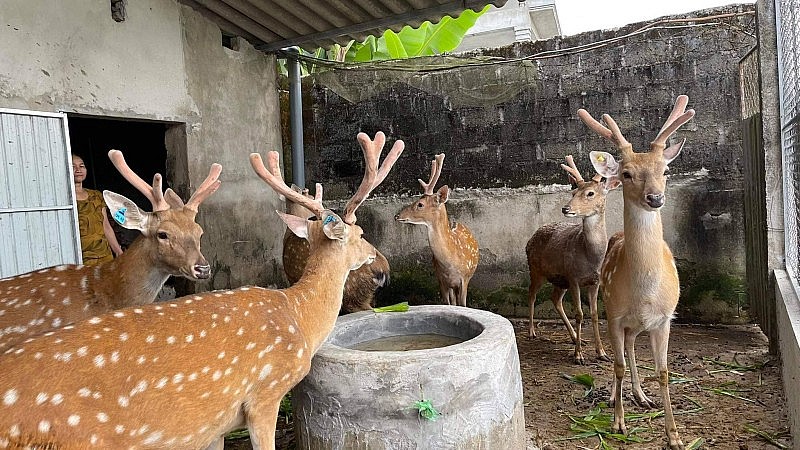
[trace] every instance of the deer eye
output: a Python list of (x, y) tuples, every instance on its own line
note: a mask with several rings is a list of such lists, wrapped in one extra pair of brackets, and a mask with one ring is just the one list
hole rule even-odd
[(164, 240), (168, 239), (168, 235), (167, 233), (163, 231), (159, 231), (157, 234), (158, 239)]
[(590, 191), (587, 193), (587, 197), (591, 197), (590, 198), (594, 196), (595, 194), (595, 192), (594, 191)]
[(631, 179), (632, 177), (630, 173), (626, 171), (624, 172), (623, 173), (623, 178), (627, 179)]
[(424, 207), (424, 204), (421, 202), (420, 201), (417, 205), (417, 208), (421, 208), (420, 209)]

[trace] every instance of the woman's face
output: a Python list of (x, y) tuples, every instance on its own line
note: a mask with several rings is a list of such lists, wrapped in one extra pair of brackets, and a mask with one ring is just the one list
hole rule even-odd
[(72, 156), (72, 164), (74, 180), (76, 183), (80, 182), (82, 183), (86, 178), (87, 171), (84, 162), (80, 157), (76, 156)]

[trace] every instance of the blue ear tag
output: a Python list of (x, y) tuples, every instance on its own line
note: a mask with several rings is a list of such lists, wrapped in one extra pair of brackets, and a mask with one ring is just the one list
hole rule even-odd
[(327, 225), (328, 223), (335, 222), (336, 220), (335, 216), (331, 215), (330, 215), (326, 217), (323, 222), (323, 226)]
[(127, 208), (123, 207), (122, 208), (115, 212), (113, 216), (114, 216), (114, 220), (120, 224), (124, 224), (126, 220), (125, 214), (127, 210)]

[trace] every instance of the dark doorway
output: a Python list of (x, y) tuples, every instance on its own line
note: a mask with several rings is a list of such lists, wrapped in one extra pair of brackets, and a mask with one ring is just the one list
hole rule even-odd
[[(183, 130), (183, 124), (148, 121), (123, 120), (76, 115), (68, 115), (69, 137), (72, 154), (82, 157), (87, 166), (87, 178), (83, 186), (90, 189), (114, 191), (132, 200), (144, 211), (152, 211), (150, 202), (117, 172), (107, 155), (109, 150), (114, 149), (122, 151), (128, 164), (136, 174), (150, 184), (156, 172), (162, 174), (163, 189), (174, 186), (174, 170), (168, 173), (167, 168), (175, 166), (174, 161), (181, 158), (169, 152), (167, 148), (167, 136), (173, 136), (177, 129)], [(124, 229), (111, 220), (121, 246), (125, 249), (139, 236), (139, 232)], [(182, 149), (171, 149), (173, 153)]]

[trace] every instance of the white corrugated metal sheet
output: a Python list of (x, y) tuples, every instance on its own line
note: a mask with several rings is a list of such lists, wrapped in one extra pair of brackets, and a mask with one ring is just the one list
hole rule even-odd
[(490, 3), (501, 8), (507, 0), (307, 0), (178, 0), (204, 14), (220, 26), (222, 30), (244, 37), (263, 51), (272, 51), (297, 45), (311, 51), (320, 47), (328, 48), (335, 43), (344, 45), (351, 40), (362, 41), (371, 35), (379, 35), (388, 29), (399, 31), (405, 24), (416, 28), (424, 21), (438, 22), (444, 15), (457, 16), (466, 9), (478, 11)]
[(66, 115), (0, 109), (0, 278), (11, 276), (54, 265), (80, 262), (80, 249), (73, 198), (74, 197), (66, 127)]

